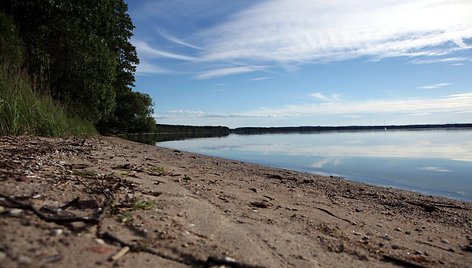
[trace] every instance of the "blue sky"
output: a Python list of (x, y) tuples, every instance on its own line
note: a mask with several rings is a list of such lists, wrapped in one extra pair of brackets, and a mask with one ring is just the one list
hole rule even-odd
[(472, 1), (468, 0), (312, 0), (244, 0), (232, 1), (210, 0), (127, 0), (130, 15), (136, 27), (132, 43), (136, 46), (141, 62), (138, 67), (135, 90), (150, 94), (155, 102), (155, 115), (159, 123), (170, 124), (244, 126), (356, 125), (472, 122)]

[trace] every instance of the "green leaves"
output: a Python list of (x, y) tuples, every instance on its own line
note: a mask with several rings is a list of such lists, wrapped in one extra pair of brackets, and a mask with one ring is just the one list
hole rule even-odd
[[(68, 111), (95, 124), (103, 131), (115, 130), (121, 132), (135, 132), (150, 131), (155, 128), (155, 122), (152, 116), (152, 101), (149, 96), (130, 90), (134, 82), (134, 73), (139, 62), (135, 48), (130, 41), (134, 27), (128, 14), (126, 3), (122, 0), (82, 1), (50, 0), (4, 0), (0, 5), (0, 9), (10, 16), (17, 27), (26, 56), (26, 64), (32, 77), (40, 77), (41, 83), (37, 83), (35, 90), (42, 91), (63, 104)], [(11, 44), (14, 40), (8, 40), (4, 43)], [(15, 58), (23, 59), (21, 55)]]

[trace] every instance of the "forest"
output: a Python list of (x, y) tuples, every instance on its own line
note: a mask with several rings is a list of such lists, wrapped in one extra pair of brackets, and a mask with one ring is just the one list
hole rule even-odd
[(28, 134), (50, 136), (89, 135), (97, 131), (101, 133), (155, 132), (156, 124), (153, 114), (153, 102), (150, 96), (133, 90), (135, 79), (135, 71), (139, 61), (135, 47), (130, 42), (133, 32), (134, 26), (129, 15), (126, 3), (122, 0), (90, 0), (76, 1), (54, 0), (2, 0), (0, 4), (0, 135), (15, 135)]

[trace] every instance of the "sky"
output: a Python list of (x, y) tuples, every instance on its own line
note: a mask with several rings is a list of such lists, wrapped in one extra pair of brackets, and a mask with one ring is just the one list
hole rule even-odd
[(135, 28), (132, 40), (140, 58), (134, 90), (149, 94), (154, 100), (154, 111), (158, 124), (219, 125), (232, 127), (257, 126), (320, 126), (463, 123), (472, 122), (472, 0), (244, 0), (232, 1), (210, 0), (126, 0)]

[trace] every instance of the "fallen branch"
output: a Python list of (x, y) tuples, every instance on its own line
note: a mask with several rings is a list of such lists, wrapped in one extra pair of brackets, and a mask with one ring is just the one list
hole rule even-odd
[(180, 263), (185, 263), (181, 260), (177, 258), (172, 257), (156, 251), (150, 248), (142, 246), (135, 244), (131, 244), (124, 241), (119, 238), (108, 232), (100, 232), (96, 235), (100, 238), (106, 241), (119, 244), (122, 247), (128, 247), (131, 251), (138, 252), (146, 252), (160, 257), (168, 260)]
[(409, 261), (404, 259), (393, 256), (387, 255), (383, 255), (383, 259), (382, 260), (386, 262), (392, 263), (399, 266), (410, 268), (425, 268), (425, 266)]
[[(15, 208), (31, 211), (42, 220), (48, 222), (53, 222), (59, 224), (79, 222), (90, 224), (97, 224), (101, 221), (105, 214), (111, 203), (111, 199), (106, 199), (102, 208), (99, 208), (93, 216), (89, 217), (70, 216), (59, 216), (46, 214), (42, 212), (35, 207), (31, 203), (26, 204), (18, 201), (13, 198), (2, 193), (0, 193), (0, 197), (6, 200), (6, 202), (2, 202), (4, 207)], [(58, 208), (57, 211), (68, 208), (78, 201), (78, 198), (75, 199), (67, 203), (63, 206)]]
[(340, 217), (334, 214), (328, 210), (323, 208), (318, 207), (314, 207), (317, 209), (326, 213), (331, 216), (336, 218), (342, 220), (351, 224), (355, 224), (353, 222), (347, 219), (343, 218)]
[(437, 203), (433, 203), (429, 204), (425, 203), (420, 203), (408, 201), (406, 202), (409, 204), (418, 206), (422, 208), (427, 212), (433, 212), (439, 210), (440, 207), (445, 208), (463, 209), (467, 209), (462, 206), (458, 205), (454, 205)]

